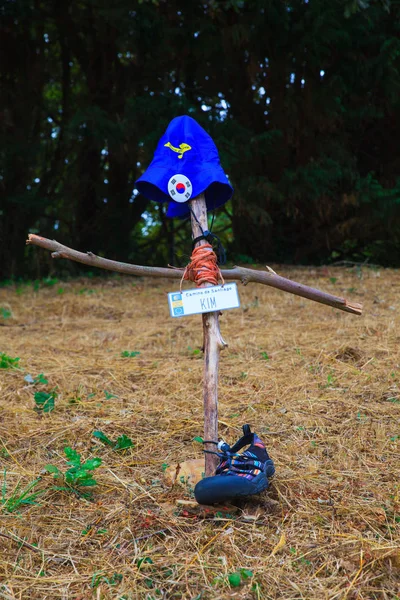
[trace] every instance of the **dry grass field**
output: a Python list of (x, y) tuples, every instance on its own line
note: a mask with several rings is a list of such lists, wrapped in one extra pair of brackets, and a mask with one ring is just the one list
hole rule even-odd
[[(176, 282), (123, 277), (75, 281), (0, 288), (0, 353), (21, 360), (10, 366), (3, 355), (0, 380), (0, 599), (52, 599), (176, 599), (393, 600), (400, 597), (400, 271), (391, 270), (331, 268), (310, 269), (274, 267), (279, 274), (364, 304), (364, 316), (358, 317), (260, 285), (239, 286), (242, 308), (225, 312), (221, 318), (222, 332), (229, 345), (220, 358), (220, 434), (231, 444), (241, 435), (241, 425), (248, 422), (266, 443), (277, 469), (269, 492), (239, 505), (204, 509), (180, 502), (193, 499), (192, 486), (172, 485), (165, 479), (165, 470), (181, 461), (202, 456), (202, 444), (193, 439), (202, 434), (202, 333), (200, 316), (170, 319), (165, 292), (176, 290)], [(49, 464), (67, 472), (65, 447), (76, 449), (83, 461), (99, 457), (103, 463), (92, 472), (97, 484), (86, 488), (66, 482), (43, 468)], [(134, 444), (125, 450), (115, 449), (114, 442), (125, 434)], [(108, 445), (92, 435), (100, 430), (112, 441)], [(54, 411), (47, 402), (53, 392)], [(35, 393), (43, 404), (35, 405)]]

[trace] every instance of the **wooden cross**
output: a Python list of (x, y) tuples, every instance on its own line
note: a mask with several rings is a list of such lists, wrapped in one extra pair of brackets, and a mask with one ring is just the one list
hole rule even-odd
[[(219, 312), (211, 312), (202, 314), (203, 324), (203, 340), (204, 362), (203, 392), (204, 408), (204, 440), (218, 441), (218, 377), (220, 352), (226, 345), (220, 333), (219, 318)], [(289, 280), (278, 275), (267, 266), (267, 272), (236, 266), (234, 268), (221, 271), (224, 280), (239, 280), (245, 285), (250, 282), (254, 282), (266, 285), (357, 315), (362, 315), (362, 305)], [(51, 251), (53, 258), (65, 258), (91, 266), (126, 274), (142, 276), (164, 277), (178, 279), (182, 279), (183, 269), (138, 266), (114, 261), (99, 257), (91, 252), (83, 253), (65, 246), (54, 240), (50, 240), (31, 233), (26, 243), (38, 246)], [(202, 235), (203, 231), (208, 230), (206, 201), (203, 193), (189, 202), (191, 209), (191, 222), (193, 239)], [(205, 476), (213, 476), (219, 458), (213, 454), (205, 453)], [(215, 446), (205, 443), (205, 449), (215, 450)], [(203, 245), (205, 241), (201, 240), (195, 245)]]

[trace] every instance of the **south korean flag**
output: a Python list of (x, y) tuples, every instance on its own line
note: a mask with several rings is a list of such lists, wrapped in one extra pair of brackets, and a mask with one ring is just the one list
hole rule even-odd
[(192, 194), (192, 185), (189, 179), (185, 176), (181, 174), (176, 174), (169, 180), (168, 185), (168, 192), (170, 196), (175, 202), (182, 203), (187, 202), (191, 198)]

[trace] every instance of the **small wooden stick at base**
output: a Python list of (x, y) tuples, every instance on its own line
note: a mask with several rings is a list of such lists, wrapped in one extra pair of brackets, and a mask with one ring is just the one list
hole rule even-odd
[[(221, 336), (219, 322), (219, 311), (202, 314), (203, 324), (204, 356), (203, 387), (204, 413), (204, 440), (218, 441), (218, 380), (219, 358), (220, 350), (224, 348), (226, 344)], [(208, 230), (207, 211), (204, 195), (201, 195), (190, 201), (190, 205), (192, 210), (191, 221), (193, 237), (195, 238), (201, 235), (203, 231)], [(214, 475), (218, 462), (218, 457), (213, 454), (205, 453), (205, 473), (206, 477)], [(207, 450), (216, 451), (216, 446), (213, 444), (205, 444), (203, 449)], [(200, 240), (195, 247), (207, 244), (206, 240)], [(213, 284), (203, 284), (199, 287), (206, 287)]]

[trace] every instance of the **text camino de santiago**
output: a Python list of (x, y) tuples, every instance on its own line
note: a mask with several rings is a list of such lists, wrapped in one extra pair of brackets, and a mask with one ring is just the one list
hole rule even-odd
[[(207, 289), (192, 291), (185, 292), (186, 297), (197, 296), (202, 296), (208, 294), (213, 294), (217, 291), (219, 292), (224, 291), (231, 291), (231, 286), (222, 287), (218, 288), (218, 290), (212, 289)], [(211, 297), (209, 298), (200, 298), (200, 302), (201, 310), (217, 309), (216, 297)]]

